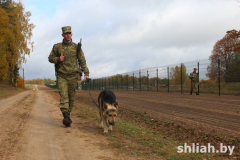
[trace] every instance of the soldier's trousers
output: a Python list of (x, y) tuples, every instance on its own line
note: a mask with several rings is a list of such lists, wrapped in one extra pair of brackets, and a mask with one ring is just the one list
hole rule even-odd
[(77, 73), (76, 75), (72, 75), (68, 76), (64, 75), (59, 75), (58, 78), (58, 87), (60, 95), (60, 109), (62, 112), (66, 112), (70, 113), (71, 112), (74, 105), (74, 103), (75, 91), (78, 78), (78, 77)]
[(190, 92), (195, 92), (193, 93), (198, 92), (198, 82), (196, 82), (192, 81), (191, 84), (191, 88)]

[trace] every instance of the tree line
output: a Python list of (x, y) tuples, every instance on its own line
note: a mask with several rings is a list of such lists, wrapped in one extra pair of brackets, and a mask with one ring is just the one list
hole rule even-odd
[(26, 12), (21, 2), (22, 1), (17, 2), (9, 1), (10, 0), (0, 5), (0, 43), (0, 83), (7, 83), (11, 85), (16, 85), (19, 79), (19, 68), (21, 67), (22, 63), (26, 63), (25, 55), (30, 55), (30, 52), (33, 51), (33, 46), (34, 42), (31, 41), (32, 33), (33, 28), (34, 29), (35, 25), (30, 22), (31, 12)]
[(55, 84), (55, 80), (51, 80), (50, 78), (44, 79), (36, 78), (38, 79), (26, 80), (25, 79), (25, 84), (33, 84), (44, 85), (44, 81), (45, 83), (46, 84)]

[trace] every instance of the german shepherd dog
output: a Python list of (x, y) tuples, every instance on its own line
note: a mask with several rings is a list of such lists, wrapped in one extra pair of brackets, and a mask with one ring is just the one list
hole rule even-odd
[(117, 115), (118, 105), (118, 103), (116, 101), (116, 97), (114, 93), (108, 90), (104, 90), (99, 94), (98, 98), (99, 112), (101, 118), (101, 122), (99, 127), (104, 129), (104, 132), (102, 133), (108, 133), (108, 130), (112, 130), (112, 126), (115, 125), (115, 119)]

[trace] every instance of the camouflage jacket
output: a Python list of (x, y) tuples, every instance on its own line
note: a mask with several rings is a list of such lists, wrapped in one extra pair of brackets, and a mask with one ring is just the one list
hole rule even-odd
[[(67, 56), (64, 59), (64, 61), (60, 63), (59, 60), (60, 55), (61, 57), (60, 44), (61, 43), (56, 43), (53, 47), (53, 48), (48, 58), (49, 62), (54, 63), (55, 63), (56, 66), (58, 71), (58, 76), (59, 74), (64, 75), (73, 75), (78, 73), (78, 65), (83, 69), (81, 70), (85, 73), (83, 74), (87, 76), (89, 75), (89, 70), (87, 66), (84, 54), (82, 50), (81, 51), (77, 53), (77, 44), (72, 42), (68, 43), (67, 43), (63, 41), (62, 44), (62, 50), (63, 56)], [(78, 59), (78, 63), (77, 62)], [(78, 55), (78, 58), (77, 57)]]
[[(194, 72), (190, 73), (191, 74), (187, 77), (190, 79), (194, 82), (198, 82), (198, 74)], [(193, 76), (194, 76), (194, 77), (193, 78)]]

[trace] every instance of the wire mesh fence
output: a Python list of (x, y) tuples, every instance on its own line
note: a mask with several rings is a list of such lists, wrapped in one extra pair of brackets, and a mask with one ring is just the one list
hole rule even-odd
[(89, 83), (82, 81), (81, 86), (82, 90), (102, 90), (106, 89), (111, 90), (134, 91), (150, 91), (169, 92), (190, 93), (191, 85), (192, 82), (189, 76), (194, 70), (195, 67), (197, 70), (198, 80), (199, 84), (196, 91), (200, 94), (203, 93), (230, 94), (240, 94), (240, 65), (230, 65), (227, 70), (221, 63), (221, 60), (217, 60), (214, 65), (207, 59), (202, 60), (182, 63), (165, 66), (153, 67), (125, 73), (113, 75), (111, 76), (92, 79)]

